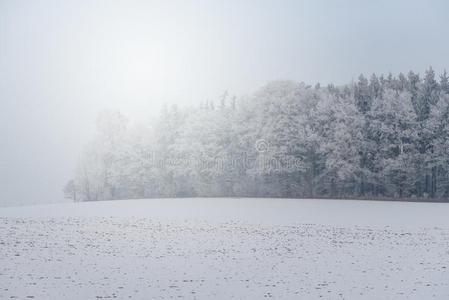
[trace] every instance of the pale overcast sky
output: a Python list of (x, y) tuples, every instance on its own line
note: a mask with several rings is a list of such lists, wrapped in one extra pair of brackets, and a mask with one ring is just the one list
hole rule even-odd
[(449, 66), (449, 1), (439, 1), (330, 1), (89, 1), (42, 1), (0, 0), (0, 204), (54, 202), (63, 200), (61, 188), (71, 175), (80, 149), (93, 133), (97, 112), (106, 109), (117, 109), (133, 118), (142, 120), (156, 114), (162, 102), (188, 104), (216, 98), (225, 90), (238, 95), (250, 93), (268, 81), (276, 79), (289, 79), (311, 83), (345, 83), (363, 73), (382, 73), (414, 70), (421, 73), (431, 64), (438, 73)]

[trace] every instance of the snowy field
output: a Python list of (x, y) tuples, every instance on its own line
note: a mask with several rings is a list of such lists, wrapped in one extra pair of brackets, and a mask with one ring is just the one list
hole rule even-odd
[(154, 199), (0, 208), (0, 299), (267, 299), (449, 299), (449, 204), (358, 201), (271, 199)]

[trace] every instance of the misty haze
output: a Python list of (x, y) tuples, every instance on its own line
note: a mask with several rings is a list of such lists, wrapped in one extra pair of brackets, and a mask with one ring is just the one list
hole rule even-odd
[(444, 1), (305, 1), (22, 1), (0, 0), (0, 299), (449, 299), (449, 57), (449, 4)]

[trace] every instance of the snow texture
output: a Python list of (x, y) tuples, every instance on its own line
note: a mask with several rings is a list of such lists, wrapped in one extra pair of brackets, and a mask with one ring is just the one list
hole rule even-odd
[(394, 202), (275, 199), (217, 199), (164, 199), (113, 201), (4, 208), (0, 209), (0, 299), (104, 299), (108, 298), (127, 299), (421, 299), (449, 299), (449, 293), (449, 235), (448, 204), (434, 203), (402, 203)]

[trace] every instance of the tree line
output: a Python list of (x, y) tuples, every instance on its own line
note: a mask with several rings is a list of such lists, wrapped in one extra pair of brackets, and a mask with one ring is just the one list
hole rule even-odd
[(158, 118), (149, 125), (130, 126), (128, 119), (118, 112), (102, 113), (98, 118), (96, 135), (81, 154), (73, 177), (64, 188), (65, 195), (77, 201), (134, 198), (169, 197), (249, 196), (254, 197), (351, 197), (432, 198), (446, 199), (449, 195), (449, 78), (446, 72), (437, 77), (430, 67), (423, 76), (413, 72), (396, 76), (360, 75), (357, 81), (341, 86), (313, 86), (291, 81), (277, 81), (269, 83), (251, 95), (238, 98), (225, 93), (216, 101), (203, 102), (197, 107), (164, 106)]

